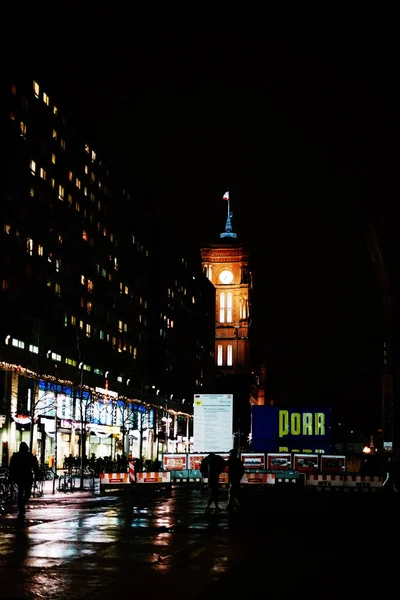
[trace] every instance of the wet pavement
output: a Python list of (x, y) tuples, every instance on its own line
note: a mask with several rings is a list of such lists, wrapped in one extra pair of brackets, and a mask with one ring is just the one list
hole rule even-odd
[[(0, 598), (94, 600), (123, 597), (204, 599), (223, 598), (238, 598), (255, 593), (278, 598), (352, 598), (356, 595), (385, 591), (394, 581), (399, 541), (399, 494), (390, 496), (372, 492), (345, 494), (283, 490), (253, 490), (244, 496), (242, 513), (230, 517), (226, 512), (204, 514), (207, 491), (175, 487), (171, 497), (147, 494), (143, 496), (110, 492), (103, 494), (87, 492), (52, 493), (47, 481), (44, 497), (31, 499), (25, 520), (18, 520), (14, 506), (9, 513), (0, 516)], [(222, 492), (222, 507), (226, 506), (226, 492)]]

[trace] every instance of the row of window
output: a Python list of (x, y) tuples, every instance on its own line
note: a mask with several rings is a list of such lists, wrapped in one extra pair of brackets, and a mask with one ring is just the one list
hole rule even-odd
[(224, 358), (223, 347), (222, 345), (218, 345), (217, 348), (217, 365), (221, 367), (224, 363), (224, 359), (225, 357), (226, 363), (225, 361), (226, 366), (232, 366), (233, 364), (233, 346), (229, 344), (226, 348), (226, 355)]
[[(39, 347), (32, 344), (26, 345), (24, 341), (13, 338), (11, 336), (7, 336), (5, 340), (5, 345), (12, 345), (12, 346), (22, 350), (26, 349), (33, 354), (39, 354)], [(67, 357), (63, 359), (61, 355), (50, 350), (47, 353), (46, 357), (56, 362), (65, 362), (68, 366), (78, 367), (78, 362), (74, 359)], [(118, 351), (122, 351), (124, 345), (123, 341), (107, 334), (102, 330), (100, 330), (100, 339), (111, 341), (113, 347), (117, 347)], [(95, 367), (93, 368), (89, 365), (82, 363), (79, 367), (86, 371), (88, 371), (98, 375), (104, 375), (104, 370)], [(137, 348), (130, 345), (125, 345), (127, 351), (128, 349), (135, 359), (137, 358)], [(79, 321), (80, 328), (83, 329), (84, 325), (82, 321)], [(122, 383), (122, 377), (118, 377), (117, 380)], [(76, 324), (76, 318), (72, 316), (71, 321), (73, 320)], [(90, 324), (89, 326), (89, 332), (90, 330)]]
[[(220, 293), (219, 312), (219, 323), (231, 323), (232, 321), (233, 298), (233, 294), (230, 292), (226, 293)], [(249, 316), (249, 306), (248, 299), (242, 297), (239, 304), (239, 319), (247, 319)]]

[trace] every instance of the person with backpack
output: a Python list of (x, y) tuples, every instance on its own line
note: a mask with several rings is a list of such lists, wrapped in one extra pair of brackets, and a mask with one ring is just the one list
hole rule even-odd
[(208, 456), (203, 459), (200, 470), (203, 477), (208, 479), (208, 486), (210, 493), (206, 508), (207, 513), (211, 508), (211, 506), (214, 502), (215, 508), (215, 512), (219, 512), (221, 510), (219, 506), (219, 476), (224, 470), (226, 466), (226, 461), (220, 456), (212, 452)]
[(11, 458), (9, 468), (9, 476), (10, 480), (17, 484), (18, 492), (17, 504), (18, 506), (18, 516), (23, 517), (26, 511), (26, 506), (32, 492), (33, 477), (39, 475), (39, 466), (36, 456), (31, 453), (26, 442), (20, 442), (19, 451), (14, 453)]
[(240, 500), (239, 502), (241, 488), (240, 487), (240, 483), (244, 473), (244, 466), (242, 461), (239, 457), (236, 449), (231, 449), (229, 453), (228, 466), (229, 488), (229, 500), (226, 508), (228, 511), (232, 511), (240, 506)]

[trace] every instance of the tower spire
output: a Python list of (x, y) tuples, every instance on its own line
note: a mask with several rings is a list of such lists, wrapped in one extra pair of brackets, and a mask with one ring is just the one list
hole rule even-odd
[(230, 197), (229, 190), (224, 194), (223, 199), (227, 201), (227, 218), (225, 226), (225, 230), (224, 232), (220, 234), (220, 238), (232, 238), (236, 239), (237, 238), (237, 234), (233, 232), (232, 227), (232, 218), (233, 214), (230, 210)]

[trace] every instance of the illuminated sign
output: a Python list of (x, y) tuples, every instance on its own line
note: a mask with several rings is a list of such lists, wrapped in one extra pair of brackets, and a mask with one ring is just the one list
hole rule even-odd
[(95, 390), (98, 394), (105, 395), (114, 398), (118, 398), (118, 393), (105, 388), (97, 387), (96, 386)]
[(193, 452), (225, 452), (230, 450), (233, 445), (233, 394), (196, 394), (194, 397), (194, 433)]
[(185, 453), (181, 454), (163, 454), (163, 469), (167, 471), (170, 470), (183, 470), (187, 469), (187, 458)]
[(325, 414), (322, 412), (311, 413), (313, 412), (292, 412), (290, 415), (289, 410), (279, 410), (279, 438), (289, 435), (318, 436), (325, 436)]
[(314, 407), (298, 408), (281, 408), (266, 405), (260, 406), (256, 405), (251, 407), (252, 423), (252, 452), (294, 452), (311, 454), (316, 452), (329, 453), (331, 436), (331, 412), (329, 408)]
[(240, 457), (242, 461), (245, 468), (249, 470), (263, 469), (265, 468), (265, 453), (241, 453)]

